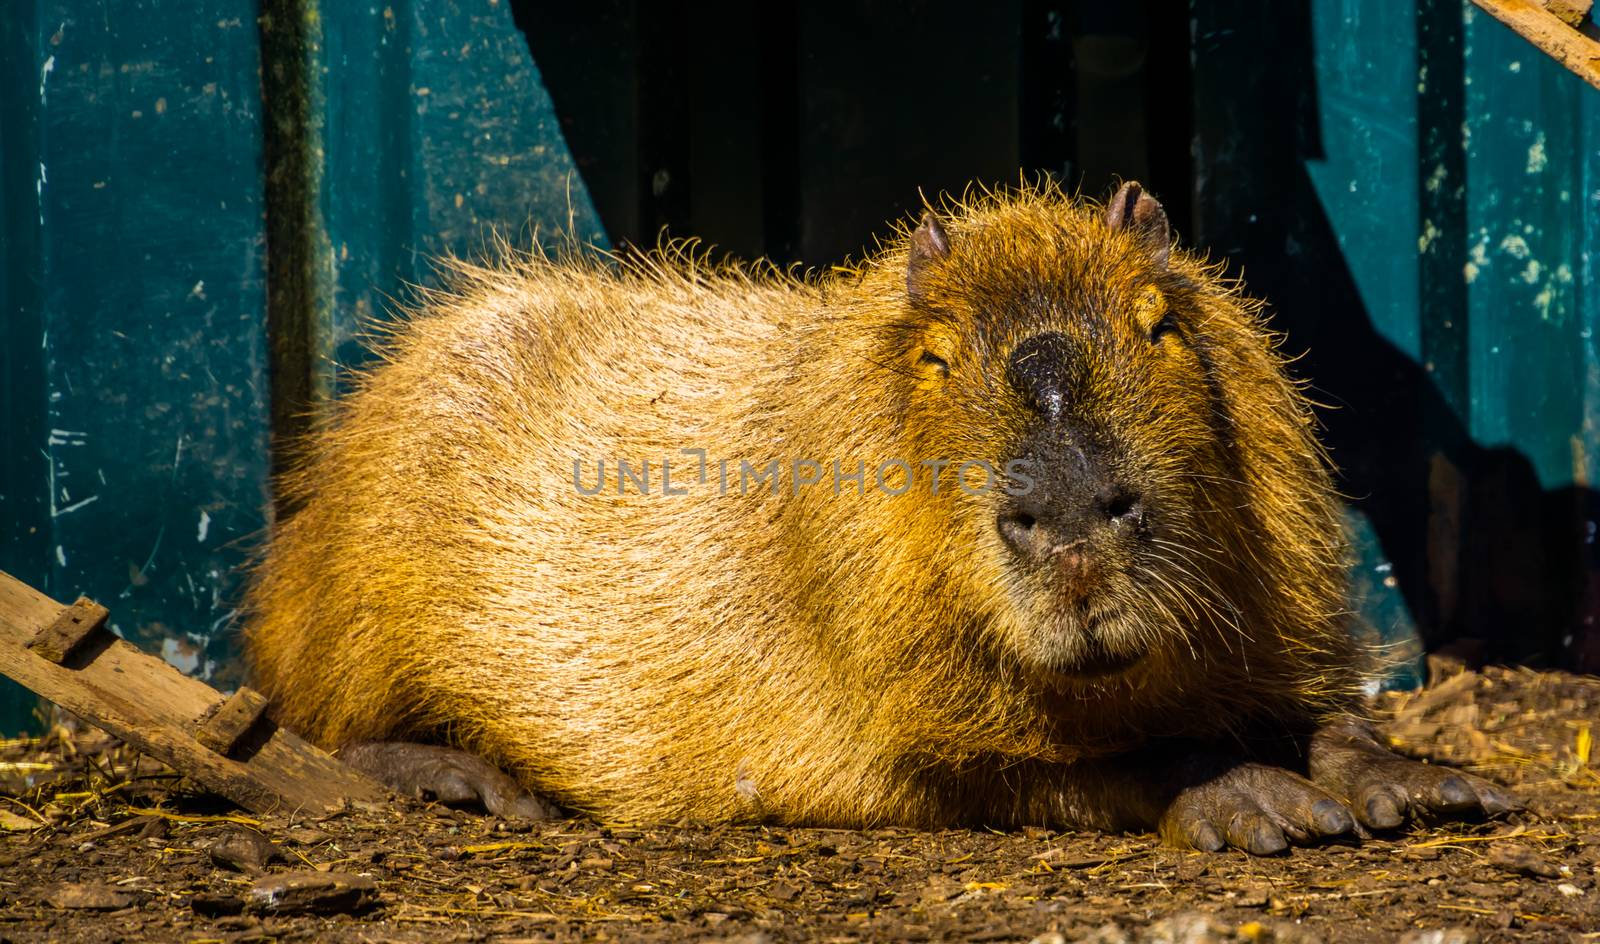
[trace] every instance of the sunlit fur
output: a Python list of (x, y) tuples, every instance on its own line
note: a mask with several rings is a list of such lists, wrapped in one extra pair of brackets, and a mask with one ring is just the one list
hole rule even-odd
[[(1048, 819), (1065, 825), (1124, 826), (1073, 762), (1138, 748), (1153, 736), (1225, 736), (1263, 726), (1291, 731), (1350, 705), (1358, 675), (1345, 621), (1344, 544), (1335, 500), (1305, 401), (1288, 379), (1253, 303), (1181, 248), (1163, 269), (1133, 235), (1107, 228), (1102, 209), (1043, 185), (941, 206), (953, 252), (930, 272), (923, 305), (906, 295), (907, 229), (860, 265), (801, 279), (767, 268), (714, 267), (678, 246), (633, 261), (508, 255), (485, 267), (463, 265), (383, 342), (383, 356), (308, 443), (285, 488), (301, 509), (275, 527), (249, 589), (247, 637), (255, 677), (289, 725), (329, 748), (357, 738), (436, 739), (481, 753), (564, 805), (613, 821), (765, 819), (827, 825), (993, 823)], [(1017, 565), (995, 530), (998, 492), (973, 496), (954, 486), (955, 462), (981, 458), (1000, 468), (1034, 418), (1005, 380), (1008, 351), (1042, 329), (1093, 341), (1072, 409), (1119, 446), (1120, 470), (1152, 500), (1148, 539), (1103, 561), (1088, 605), (1107, 638), (1152, 650), (1130, 673), (1093, 681), (1064, 672), (1082, 625), (1042, 580)], [(822, 485), (737, 495), (737, 462), (798, 458), (868, 467), (868, 494)], [(900, 498), (871, 489), (872, 470), (885, 459), (954, 459), (937, 497), (925, 479)], [(733, 494), (695, 482), (683, 447), (731, 460)], [(616, 494), (615, 459), (652, 462), (652, 495)], [(584, 497), (573, 486), (573, 458), (592, 487), (597, 458), (607, 461), (607, 492)], [(662, 457), (688, 496), (658, 495)], [(1153, 322), (1170, 308), (1179, 330), (1152, 341)], [(948, 377), (922, 353), (948, 361)]]

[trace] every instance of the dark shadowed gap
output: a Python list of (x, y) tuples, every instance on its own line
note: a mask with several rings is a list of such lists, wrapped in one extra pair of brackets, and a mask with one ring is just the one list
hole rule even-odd
[(581, 4), (511, 0), (513, 19), (527, 40), (535, 64), (552, 99), (565, 140), (609, 236), (615, 243), (638, 242), (643, 231), (639, 137), (639, 15), (633, 0), (590, 0)]
[(1071, 30), (1076, 4), (1059, 0), (1027, 0), (1023, 6), (1019, 51), (1019, 98), (1020, 154), (1022, 167), (1030, 173), (1048, 174), (1070, 190), (1078, 185), (1079, 172), (1074, 157), (1077, 117), (1074, 105), (1075, 83), (1075, 63), (1072, 52)]
[[(317, 190), (317, 157), (312, 153), (315, 80), (310, 73), (315, 40), (302, 0), (264, 0), (259, 21), (262, 63), (263, 156), (265, 172), (264, 198), (266, 246), (268, 372), (270, 385), (271, 477), (275, 483), (289, 466), (290, 444), (308, 432), (315, 395), (313, 352), (316, 348), (314, 317), (318, 302), (315, 245)], [(294, 508), (280, 495), (272, 506), (274, 515), (290, 515)]]
[(697, 132), (691, 108), (693, 62), (701, 36), (690, 35), (687, 5), (679, 0), (661, 0), (637, 5), (636, 10), (638, 161), (635, 171), (639, 212), (639, 242), (650, 246), (664, 233), (679, 237), (687, 236), (695, 190), (691, 172), (691, 155)]
[(780, 266), (795, 261), (799, 237), (799, 178), (802, 171), (799, 162), (799, 41), (795, 3), (773, 2), (762, 5), (760, 28), (762, 106), (760, 146), (763, 212), (762, 237), (764, 253)]
[[(1466, 155), (1459, 130), (1465, 126), (1463, 24), (1450, 0), (1417, 0), (1416, 12), (1418, 77), (1417, 116), (1419, 135), (1418, 180), (1436, 180), (1439, 185), (1419, 187), (1419, 220), (1430, 221), (1444, 234), (1464, 234), (1467, 223)], [(1422, 420), (1431, 429), (1467, 434), (1454, 416), (1465, 415), (1469, 395), (1466, 333), (1467, 287), (1462, 274), (1467, 255), (1466, 238), (1434, 238), (1419, 255), (1421, 320), (1420, 337), (1424, 366), (1441, 395)], [(1425, 592), (1415, 595), (1412, 605), (1430, 644), (1461, 633), (1462, 548), (1467, 472), (1458, 463), (1466, 442), (1448, 442), (1430, 458), (1428, 471), (1429, 519), (1426, 540), (1427, 576)]]

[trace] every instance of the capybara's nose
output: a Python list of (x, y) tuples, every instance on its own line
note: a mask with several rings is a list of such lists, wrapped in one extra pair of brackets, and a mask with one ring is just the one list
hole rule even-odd
[(1042, 560), (1076, 550), (1102, 529), (1127, 530), (1142, 523), (1145, 513), (1145, 503), (1137, 492), (1124, 488), (1109, 488), (1097, 494), (1052, 500), (1047, 496), (1025, 495), (1014, 498), (997, 514), (997, 528), (1003, 540), (1012, 550), (1026, 558)]

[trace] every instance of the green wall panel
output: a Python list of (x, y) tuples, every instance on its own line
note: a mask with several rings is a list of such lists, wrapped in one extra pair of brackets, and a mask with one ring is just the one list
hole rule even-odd
[(1197, 241), (1224, 254), (1269, 301), (1316, 399), (1355, 519), (1361, 611), (1387, 636), (1404, 639), (1412, 622), (1432, 644), (1473, 636), (1491, 658), (1553, 660), (1600, 669), (1600, 577), (1593, 546), (1600, 503), (1592, 486), (1600, 376), (1595, 340), (1597, 219), (1600, 215), (1600, 94), (1520, 37), (1464, 0), (1317, 0), (1264, 7), (1235, 0), (1193, 0)]
[[(522, 247), (562, 229), (593, 245), (606, 241), (520, 33), (502, 2), (426, 0), (382, 6), (241, 0), (60, 2), (0, 6), (0, 75), (14, 91), (0, 102), (0, 311), (0, 528), (0, 567), (64, 599), (87, 593), (112, 607), (114, 630), (183, 669), (227, 686), (241, 674), (232, 627), (244, 559), (268, 524), (270, 436), (294, 432), (308, 402), (336, 391), (336, 367), (363, 359), (359, 330), (415, 284), (433, 280), (433, 254), (482, 252), (491, 227)], [(24, 726), (35, 701), (14, 687), (0, 688), (0, 733)]]
[[(1305, 172), (1374, 333), (1402, 356), (1420, 362), (1422, 339), (1418, 252), (1439, 234), (1421, 224), (1418, 117), (1416, 112), (1418, 39), (1413, 8), (1382, 0), (1313, 3), (1308, 20), (1315, 94), (1310, 119), (1319, 134), (1306, 149)], [(1389, 681), (1394, 687), (1411, 688), (1423, 679), (1418, 629), (1395, 578), (1393, 551), (1385, 548), (1366, 510), (1359, 503), (1350, 510), (1350, 532), (1359, 560), (1354, 576), (1354, 603), (1398, 664)]]
[[(14, 390), (3, 418), (9, 465), (6, 524), (0, 564), (61, 599), (90, 594), (113, 608), (112, 629), (189, 672), (221, 680), (234, 677), (229, 625), (243, 542), (260, 528), (266, 464), (259, 96), (253, 3), (227, 0), (188, 5), (184, 16), (161, 16), (167, 4), (126, 0), (114, 3), (35, 3), (6, 9), (4, 58), (10, 76), (31, 71), (33, 80), (8, 93), (5, 113), (7, 260), (7, 368), (31, 380), (28, 390)], [(26, 245), (26, 271), (8, 257), (12, 238)], [(14, 170), (32, 163), (32, 186), (20, 186)]]
[[(42, 447), (47, 439), (41, 285), (39, 274), (40, 226), (38, 141), (40, 97), (35, 91), (41, 77), (35, 5), (24, 2), (0, 17), (0, 87), (23, 92), (0, 96), (0, 567), (39, 587), (48, 577), (50, 534), (47, 490), (49, 456)], [(20, 687), (0, 678), (0, 735), (28, 717), (36, 702)]]
[(1307, 171), (1356, 286), (1378, 333), (1411, 358), (1420, 359), (1418, 239), (1437, 238), (1419, 223), (1418, 126), (1415, 105), (1417, 88), (1415, 11), (1407, 4), (1378, 0), (1313, 3), (1310, 23), (1321, 152), (1308, 154)]
[[(553, 106), (507, 4), (496, 0), (415, 0), (376, 5), (268, 1), (273, 26), (266, 31), (274, 65), (302, 72), (298, 86), (271, 93), (303, 95), (303, 117), (282, 130), (295, 142), (311, 210), (304, 226), (279, 244), (312, 274), (307, 295), (282, 302), (308, 310), (310, 329), (302, 342), (312, 354), (310, 376), (308, 395), (314, 400), (337, 392), (336, 367), (363, 360), (362, 327), (389, 315), (410, 284), (430, 282), (438, 254), (483, 255), (496, 232), (521, 249), (570, 233), (580, 244), (606, 246), (605, 234), (564, 142)], [(272, 54), (272, 35), (279, 30), (292, 40)]]
[(1470, 386), (1469, 422), (1474, 437), (1484, 445), (1513, 447), (1529, 458), (1544, 488), (1589, 484), (1598, 449), (1593, 419), (1600, 396), (1594, 333), (1600, 315), (1590, 254), (1597, 249), (1594, 227), (1600, 200), (1600, 93), (1492, 17), (1468, 6), (1466, 13), (1467, 122), (1463, 132), (1467, 174), (1467, 262)]

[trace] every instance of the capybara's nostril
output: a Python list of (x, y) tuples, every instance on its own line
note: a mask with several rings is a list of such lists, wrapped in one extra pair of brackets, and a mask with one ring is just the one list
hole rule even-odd
[(1016, 552), (1026, 555), (1032, 555), (1036, 549), (1035, 534), (1038, 520), (1032, 515), (1022, 511), (1005, 511), (998, 516), (997, 526), (1002, 539)]
[(1141, 497), (1135, 493), (1125, 490), (1119, 490), (1111, 495), (1103, 504), (1103, 508), (1106, 518), (1113, 523), (1124, 521), (1137, 521), (1144, 514), (1144, 507)]

